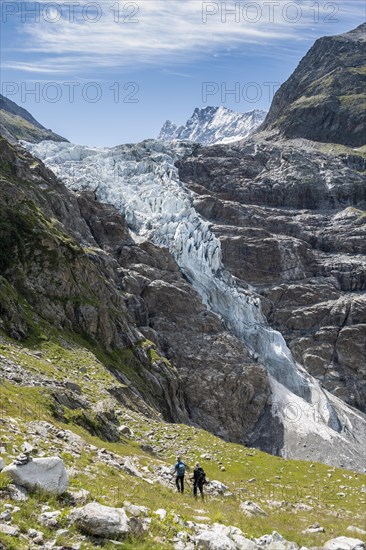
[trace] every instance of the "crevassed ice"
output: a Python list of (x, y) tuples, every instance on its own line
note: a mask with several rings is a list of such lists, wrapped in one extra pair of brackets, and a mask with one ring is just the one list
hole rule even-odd
[(323, 403), (321, 420), (338, 431), (338, 423), (332, 420), (336, 416), (330, 403), (319, 385), (293, 358), (282, 335), (269, 327), (261, 310), (259, 298), (251, 291), (240, 287), (236, 278), (223, 267), (220, 242), (211, 231), (210, 224), (199, 215), (193, 205), (193, 193), (186, 189), (180, 180), (174, 163), (181, 157), (191, 151), (192, 144), (184, 143), (164, 144), (153, 139), (136, 145), (125, 145), (112, 148), (96, 148), (47, 141), (39, 144), (25, 144), (27, 148), (56, 173), (71, 190), (93, 190), (100, 201), (112, 204), (123, 212), (132, 231), (139, 235), (150, 239), (158, 245), (168, 247), (182, 270), (207, 306), (220, 316), (227, 328), (247, 345), (267, 369), (271, 377), (297, 396), (310, 403), (315, 401)]

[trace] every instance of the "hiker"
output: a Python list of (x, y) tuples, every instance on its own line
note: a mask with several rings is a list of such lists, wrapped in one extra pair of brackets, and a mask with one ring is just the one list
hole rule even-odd
[(196, 462), (194, 470), (192, 479), (194, 483), (193, 484), (193, 493), (195, 498), (197, 499), (197, 489), (199, 489), (202, 500), (204, 499), (203, 486), (206, 482), (206, 477), (205, 473), (203, 469), (198, 462)]
[(184, 493), (184, 478), (186, 467), (185, 463), (182, 461), (180, 456), (177, 456), (177, 463), (175, 464), (174, 471), (176, 475), (176, 484), (178, 492)]

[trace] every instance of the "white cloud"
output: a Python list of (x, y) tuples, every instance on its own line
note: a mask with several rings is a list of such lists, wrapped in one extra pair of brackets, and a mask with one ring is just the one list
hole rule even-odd
[[(245, 44), (265, 46), (333, 33), (334, 25), (326, 22), (326, 17), (349, 19), (362, 16), (362, 2), (342, 0), (339, 13), (324, 8), (325, 4), (320, 3), (319, 22), (311, 0), (269, 2), (264, 0), (235, 2), (202, 2), (198, 0), (147, 0), (125, 1), (101, 0), (97, 3), (84, 0), (74, 1), (80, 6), (74, 11), (75, 21), (71, 21), (70, 10), (62, 1), (54, 3), (58, 8), (48, 9), (46, 5), (40, 7), (47, 10), (36, 24), (29, 16), (27, 23), (20, 23), (22, 34), (22, 47), (32, 54), (32, 62), (5, 63), (5, 67), (32, 72), (72, 73), (92, 68), (133, 66), (138, 65), (156, 65), (194, 61), (205, 56)], [(225, 13), (223, 6), (232, 10), (236, 3), (240, 8), (236, 18), (228, 13), (224, 22)], [(257, 5), (256, 11), (248, 8), (248, 4)], [(99, 10), (90, 8), (90, 4), (95, 4)], [(40, 4), (49, 4), (48, 0), (41, 0)], [(97, 16), (95, 23), (87, 20)], [(326, 4), (338, 7), (336, 2)], [(115, 9), (119, 5), (119, 14)], [(273, 12), (268, 5), (272, 4)]]

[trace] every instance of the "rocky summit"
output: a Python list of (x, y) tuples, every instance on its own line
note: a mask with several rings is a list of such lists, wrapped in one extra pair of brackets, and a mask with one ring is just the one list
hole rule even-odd
[(236, 112), (223, 106), (217, 107), (209, 106), (201, 109), (196, 108), (191, 116), (184, 125), (178, 126), (169, 120), (165, 122), (157, 138), (163, 141), (186, 140), (208, 145), (219, 143), (228, 143), (240, 140), (252, 134), (260, 125), (264, 120), (267, 114), (265, 111), (257, 109), (243, 113)]
[[(87, 147), (28, 133), (28, 123), (41, 130), (30, 114), (7, 102), (12, 124), (3, 124), (0, 142), (0, 550), (89, 550), (96, 548), (207, 550), (365, 550), (366, 332), (365, 305), (366, 161), (358, 112), (361, 80), (360, 57), (364, 26), (346, 34), (319, 40), (277, 95), (263, 127), (242, 141), (208, 146), (188, 140), (152, 140), (109, 148)], [(195, 500), (192, 491), (193, 467), (198, 461), (205, 470), (204, 499)], [(177, 494), (174, 471), (177, 454), (186, 462), (185, 492)], [(321, 114), (315, 101), (317, 86), (322, 87)], [(338, 77), (344, 87), (339, 94)]]
[(366, 109), (366, 76), (364, 52), (366, 41), (366, 22), (355, 29), (342, 35), (322, 37), (316, 42), (291, 76), (276, 93), (267, 117), (260, 129), (267, 130), (275, 130), (288, 138), (301, 138), (330, 143), (336, 143), (361, 148), (365, 143)]

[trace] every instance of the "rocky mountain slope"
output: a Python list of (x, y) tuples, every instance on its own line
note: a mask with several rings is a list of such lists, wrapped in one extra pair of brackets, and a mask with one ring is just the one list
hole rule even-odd
[(366, 22), (357, 28), (345, 34), (320, 38), (302, 60), (295, 71), (276, 93), (267, 117), (260, 129), (265, 130), (275, 130), (287, 138), (304, 138), (327, 143), (336, 143), (357, 147), (365, 146), (366, 108), (366, 69), (364, 52), (366, 41)]
[[(42, 492), (34, 491), (34, 480), (15, 464), (0, 474), (0, 543), (8, 550), (69, 547), (88, 550), (101, 543), (107, 549), (116, 547), (115, 539), (124, 540), (125, 548), (171, 548), (183, 550), (224, 544), (232, 550), (242, 548), (288, 550), (307, 544), (309, 548), (323, 547), (326, 541), (344, 535), (353, 550), (363, 550), (362, 510), (364, 475), (313, 463), (285, 461), (242, 446), (228, 444), (197, 428), (164, 423), (163, 418), (180, 422), (198, 421), (227, 438), (238, 439), (264, 420), (268, 429), (268, 406), (271, 391), (266, 370), (254, 361), (245, 345), (225, 330), (218, 317), (206, 310), (168, 251), (130, 233), (123, 216), (116, 209), (96, 201), (92, 192), (70, 193), (42, 164), (20, 148), (1, 140), (1, 337), (0, 348), (1, 408), (1, 469), (13, 462), (27, 464), (28, 454), (16, 459), (23, 449), (32, 449), (33, 469), (41, 468), (37, 480)], [(179, 451), (190, 465), (202, 460), (210, 480), (207, 503), (197, 504), (188, 493), (178, 501), (169, 469)], [(53, 471), (49, 469), (44, 486), (42, 468), (57, 463), (52, 457), (59, 456), (65, 464), (69, 487), (59, 495), (48, 494)], [(9, 478), (10, 472), (17, 472), (16, 485)], [(145, 143), (145, 156), (152, 157)], [(321, 514), (322, 525), (314, 525)], [(342, 508), (341, 519), (333, 520)], [(353, 453), (351, 440), (346, 450)], [(136, 157), (140, 149), (128, 153)]]
[(52, 140), (58, 142), (67, 140), (41, 125), (28, 111), (6, 97), (0, 94), (0, 131), (8, 140), (13, 141), (24, 139), (30, 142), (39, 142), (43, 140)]
[(159, 134), (158, 139), (163, 141), (186, 140), (200, 143), (206, 145), (211, 145), (217, 143), (228, 143), (240, 140), (246, 137), (255, 131), (258, 126), (263, 122), (267, 113), (261, 110), (254, 110), (244, 113), (236, 112), (223, 106), (217, 107), (209, 106), (201, 109), (196, 108), (193, 114), (187, 121), (185, 125), (179, 127), (168, 120), (163, 126)]
[[(200, 182), (202, 165), (204, 181), (216, 182), (205, 158), (201, 165), (197, 155), (201, 148), (188, 143), (165, 145), (158, 141), (148, 141), (141, 144), (99, 149), (67, 144), (45, 143), (27, 146), (62, 178), (68, 187), (76, 191), (88, 190), (94, 192), (98, 200), (115, 205), (124, 215), (137, 240), (148, 238), (171, 254), (188, 282), (184, 293), (178, 292), (163, 278), (164, 284), (156, 280), (141, 293), (148, 311), (148, 317), (135, 319), (152, 341), (161, 344), (164, 352), (183, 376), (187, 406), (192, 420), (223, 437), (255, 445), (270, 452), (287, 456), (337, 462), (355, 468), (364, 467), (364, 450), (362, 440), (366, 425), (364, 416), (347, 407), (342, 401), (326, 393), (294, 359), (281, 333), (269, 327), (260, 297), (247, 280), (237, 275), (226, 262), (219, 232), (205, 212), (201, 213), (195, 197), (187, 186), (197, 193), (199, 189), (191, 184), (188, 174), (192, 168), (194, 182)], [(206, 311), (207, 315), (217, 314), (230, 334), (226, 349), (200, 325)], [(222, 146), (224, 160), (218, 154), (220, 146), (202, 149), (218, 159), (217, 171), (219, 182), (225, 184), (225, 165), (229, 173), (229, 182), (235, 177), (234, 159), (227, 156), (230, 148)], [(364, 179), (359, 174), (344, 168), (352, 194), (360, 194), (363, 201)], [(192, 286), (208, 309), (191, 309), (187, 301), (187, 292)], [(300, 412), (296, 423), (287, 414), (292, 402)], [(257, 416), (251, 418), (248, 408), (242, 408), (243, 402), (254, 406)], [(207, 348), (217, 353), (217, 359), (208, 362)], [(248, 361), (252, 364), (250, 377), (242, 371)], [(238, 244), (235, 237), (228, 226), (228, 241)], [(249, 163), (256, 159), (252, 149), (247, 150)], [(197, 379), (207, 388), (203, 399)], [(270, 388), (271, 400), (266, 402), (264, 388)], [(241, 352), (235, 353), (237, 342), (241, 342)], [(127, 289), (135, 294), (135, 282)], [(257, 148), (263, 160), (262, 144)], [(245, 423), (253, 418), (252, 429)], [(258, 181), (258, 188), (263, 189), (263, 181)], [(219, 186), (214, 193), (220, 198)], [(299, 177), (303, 186), (303, 172)]]
[(364, 411), (366, 407), (366, 365), (365, 361), (366, 323), (365, 265), (366, 205), (365, 159), (361, 156), (356, 158), (351, 154), (329, 155), (313, 144), (305, 142), (270, 142), (257, 138), (233, 147), (196, 148), (191, 156), (179, 161), (180, 178), (196, 193), (195, 206), (198, 212), (213, 224), (213, 231), (222, 244), (223, 265), (244, 284), (251, 284), (262, 297), (262, 307), (270, 324), (282, 333), (296, 359), (331, 392)]

